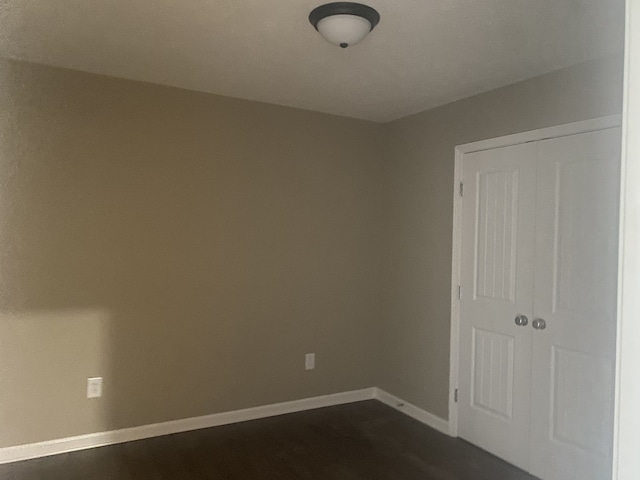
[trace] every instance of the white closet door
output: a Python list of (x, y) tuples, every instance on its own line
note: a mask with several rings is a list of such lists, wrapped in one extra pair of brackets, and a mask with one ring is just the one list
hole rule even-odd
[(536, 145), (532, 143), (466, 154), (463, 161), (464, 181), (461, 272), (460, 374), (459, 391), (459, 436), (524, 469), (528, 469), (529, 453), (529, 419), (531, 338), (533, 331), (530, 324), (518, 326), (515, 321), (517, 315), (529, 315), (532, 310)]
[[(606, 130), (538, 142), (538, 158), (534, 304), (533, 337), (531, 424), (531, 473), (545, 480), (601, 480), (610, 478), (613, 414), (619, 182), (620, 129)], [(546, 328), (541, 330), (540, 319), (546, 323)]]

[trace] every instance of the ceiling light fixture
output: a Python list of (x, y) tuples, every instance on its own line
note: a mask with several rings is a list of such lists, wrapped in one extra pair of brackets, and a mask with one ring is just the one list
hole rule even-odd
[(379, 13), (374, 9), (368, 6), (362, 4), (350, 2), (334, 2), (317, 7), (309, 14), (309, 21), (320, 34), (328, 41), (343, 48), (356, 44), (361, 40), (379, 23), (380, 17)]

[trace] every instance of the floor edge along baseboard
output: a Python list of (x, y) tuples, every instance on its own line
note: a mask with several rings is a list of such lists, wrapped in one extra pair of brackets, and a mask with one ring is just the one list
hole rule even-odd
[(405, 414), (436, 430), (449, 436), (450, 434), (449, 425), (448, 421), (403, 400), (381, 389), (374, 387), (374, 398), (387, 405)]
[(0, 464), (9, 463), (132, 441), (246, 421), (331, 406), (372, 399), (376, 399), (402, 412), (443, 433), (448, 433), (447, 421), (407, 403), (396, 397), (375, 387), (351, 391), (279, 403), (208, 415), (122, 429), (88, 434), (22, 445), (0, 448)]

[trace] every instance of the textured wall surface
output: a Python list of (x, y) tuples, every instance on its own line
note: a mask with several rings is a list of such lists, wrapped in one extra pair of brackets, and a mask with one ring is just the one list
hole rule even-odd
[(620, 58), (609, 58), (585, 63), (431, 110), (388, 124), (388, 139), (386, 155), (390, 163), (388, 194), (390, 217), (386, 272), (384, 276), (384, 290), (387, 297), (384, 358), (379, 386), (412, 403), (443, 418), (448, 418), (448, 402), (453, 205), (454, 149), (457, 145), (490, 138), (617, 113), (621, 110), (622, 84), (622, 62)]
[[(380, 273), (383, 225), (381, 218), (382, 159), (380, 143), (382, 126), (366, 122), (4, 60), (0, 64), (0, 408), (0, 447), (194, 416), (374, 386), (381, 316)], [(86, 400), (86, 377), (104, 376), (104, 398)], [(317, 353), (317, 369), (304, 372), (304, 353)]]
[[(383, 125), (152, 85), (9, 61), (0, 61), (0, 414), (0, 447), (170, 420), (367, 387), (378, 386), (445, 419), (448, 394), (453, 164), (454, 145), (614, 113), (620, 111), (621, 63), (618, 58), (582, 64)], [(86, 400), (86, 377), (104, 376), (103, 398)], [(305, 373), (302, 359), (307, 352), (317, 353), (317, 369)]]

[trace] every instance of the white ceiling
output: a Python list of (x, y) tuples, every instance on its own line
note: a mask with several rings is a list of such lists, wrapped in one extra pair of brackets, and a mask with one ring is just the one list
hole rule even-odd
[(363, 42), (344, 50), (328, 44), (307, 22), (308, 13), (323, 0), (0, 0), (0, 56), (248, 99), (383, 122), (620, 50), (622, 48), (624, 0), (371, 0), (367, 2), (381, 13), (381, 22)]

